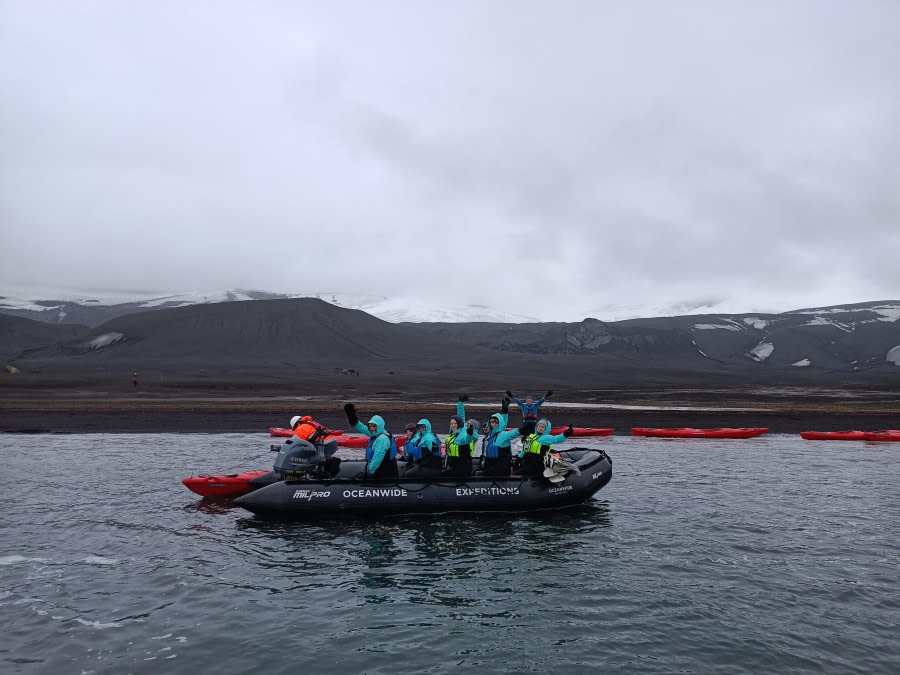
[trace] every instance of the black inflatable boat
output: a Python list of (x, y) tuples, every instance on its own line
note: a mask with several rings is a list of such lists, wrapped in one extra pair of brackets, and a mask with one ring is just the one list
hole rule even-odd
[(604, 451), (580, 448), (557, 452), (561, 461), (556, 473), (547, 468), (544, 476), (530, 478), (518, 476), (457, 478), (362, 480), (337, 476), (333, 478), (310, 477), (275, 482), (236, 499), (234, 503), (258, 515), (300, 517), (324, 514), (374, 513), (427, 513), (469, 511), (527, 511), (565, 507), (583, 503), (609, 482), (612, 476), (612, 462)]

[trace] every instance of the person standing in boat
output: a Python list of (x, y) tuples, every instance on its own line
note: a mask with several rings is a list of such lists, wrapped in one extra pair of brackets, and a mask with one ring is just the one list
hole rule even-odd
[(473, 470), (472, 461), (472, 452), (477, 441), (478, 422), (471, 419), (467, 425), (465, 421), (465, 411), (464, 402), (468, 400), (468, 394), (460, 394), (457, 403), (457, 414), (451, 417), (449, 434), (444, 440), (446, 452), (443, 475), (463, 477), (470, 476)]
[[(575, 432), (570, 424), (561, 434), (551, 435), (551, 426), (548, 419), (544, 418), (538, 421), (533, 432), (523, 434), (522, 464), (517, 473), (524, 476), (535, 477), (543, 475), (545, 457), (554, 444), (565, 442)], [(524, 431), (524, 426), (520, 431)]]
[(504, 398), (501, 403), (501, 412), (493, 414), (489, 420), (489, 428), (482, 440), (482, 465), (479, 475), (507, 477), (511, 474), (512, 453), (510, 443), (520, 433), (519, 429), (506, 430), (510, 398)]
[(553, 395), (553, 390), (547, 391), (544, 397), (535, 402), (530, 395), (526, 397), (525, 401), (518, 399), (510, 390), (506, 390), (507, 396), (513, 400), (521, 409), (523, 417), (523, 423), (529, 426), (529, 432), (533, 432), (538, 418), (540, 406)]
[(403, 473), (403, 478), (422, 478), (440, 476), (442, 467), (440, 439), (432, 433), (430, 421), (423, 418), (416, 424), (416, 434), (407, 443), (407, 454), (412, 460), (412, 464)]
[(379, 415), (372, 416), (367, 425), (362, 424), (358, 418), (354, 403), (347, 403), (344, 408), (350, 426), (360, 433), (368, 436), (369, 440), (366, 447), (366, 469), (363, 475), (366, 478), (398, 478), (399, 474), (396, 460), (397, 454), (397, 445), (391, 434), (386, 431), (383, 418)]

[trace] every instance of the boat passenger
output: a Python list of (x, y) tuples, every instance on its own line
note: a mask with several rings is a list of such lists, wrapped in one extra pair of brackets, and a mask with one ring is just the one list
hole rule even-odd
[(472, 452), (477, 441), (478, 421), (470, 420), (469, 424), (464, 423), (465, 415), (464, 402), (468, 400), (468, 394), (460, 394), (457, 403), (457, 414), (450, 418), (450, 433), (444, 440), (446, 452), (443, 475), (463, 477), (472, 475), (473, 468), (472, 461)]
[(440, 440), (432, 433), (430, 420), (422, 418), (417, 424), (416, 433), (406, 444), (408, 456), (412, 458), (412, 462), (404, 472), (402, 477), (407, 478), (413, 477), (422, 478), (440, 476), (441, 472), (441, 447)]
[(571, 424), (560, 434), (554, 435), (550, 433), (551, 427), (549, 420), (543, 418), (537, 422), (535, 429), (532, 433), (523, 434), (522, 464), (517, 473), (524, 476), (536, 477), (543, 475), (545, 457), (554, 444), (564, 442), (575, 433)]
[[(405, 427), (404, 433), (405, 431), (406, 443), (408, 444), (416, 433), (416, 423), (408, 423)], [(409, 452), (398, 447), (398, 458), (407, 460), (407, 469), (411, 462)]]
[(377, 414), (371, 417), (367, 425), (362, 424), (358, 418), (354, 404), (348, 403), (344, 407), (348, 422), (355, 430), (370, 437), (366, 449), (366, 468), (361, 477), (366, 478), (395, 478), (399, 476), (396, 458), (397, 454), (396, 440), (386, 431), (383, 418)]
[(482, 463), (479, 475), (508, 477), (511, 472), (512, 453), (510, 443), (520, 433), (519, 429), (504, 430), (508, 421), (509, 398), (503, 398), (501, 405), (501, 413), (494, 413), (489, 420), (489, 430), (482, 440)]
[(290, 419), (290, 427), (293, 431), (293, 435), (314, 444), (323, 440), (328, 434), (328, 429), (319, 423), (313, 420), (311, 416), (306, 415), (304, 416), (295, 416)]
[(553, 395), (553, 390), (548, 390), (544, 397), (535, 402), (531, 395), (527, 396), (524, 402), (516, 397), (510, 390), (506, 390), (507, 396), (513, 400), (521, 409), (523, 417), (523, 423), (529, 427), (529, 433), (533, 432), (538, 418), (539, 410), (542, 404)]

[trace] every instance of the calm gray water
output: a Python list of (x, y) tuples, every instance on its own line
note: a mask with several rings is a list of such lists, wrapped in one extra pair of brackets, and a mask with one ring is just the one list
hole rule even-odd
[(357, 673), (480, 672), (758, 673), (762, 672), (895, 673), (900, 659), (900, 444), (809, 442), (789, 435), (725, 441), (612, 438), (576, 443), (604, 448), (614, 459), (614, 480), (584, 507), (532, 515), (428, 516), (271, 523), (224, 503), (205, 503), (180, 485), (182, 476), (269, 467), (273, 456), (263, 435), (169, 435), (2, 436), (0, 453), (6, 485), (0, 543), (0, 672), (45, 673)]

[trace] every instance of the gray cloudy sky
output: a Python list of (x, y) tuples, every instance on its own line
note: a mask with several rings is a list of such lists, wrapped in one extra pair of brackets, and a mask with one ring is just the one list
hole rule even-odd
[(456, 305), (476, 303), (550, 319), (607, 306), (715, 299), (748, 311), (900, 298), (900, 3), (894, 0), (800, 1), (454, 1), (362, 2), (84, 1), (0, 0), (0, 282), (169, 290), (252, 288), (293, 293), (333, 291), (402, 295)]

